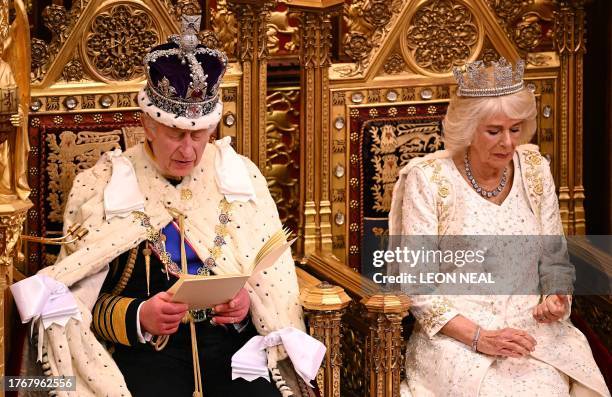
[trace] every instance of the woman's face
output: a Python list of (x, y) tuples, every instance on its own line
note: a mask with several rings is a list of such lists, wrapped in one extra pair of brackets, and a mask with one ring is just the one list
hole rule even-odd
[(470, 154), (473, 163), (475, 161), (482, 166), (498, 169), (502, 169), (506, 167), (512, 159), (516, 146), (518, 145), (521, 134), (521, 124), (523, 120), (517, 119), (511, 119), (502, 114), (484, 120), (477, 128), (472, 141)]

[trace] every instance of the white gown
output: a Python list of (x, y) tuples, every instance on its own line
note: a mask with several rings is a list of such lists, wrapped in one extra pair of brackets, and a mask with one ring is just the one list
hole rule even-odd
[[(468, 397), (511, 396), (610, 396), (604, 381), (594, 361), (586, 339), (569, 321), (569, 313), (564, 319), (553, 324), (539, 324), (532, 316), (532, 309), (539, 303), (540, 295), (412, 295), (411, 311), (418, 321), (407, 345), (406, 362), (406, 382), (402, 387), (402, 396), (464, 396)], [(445, 241), (453, 239), (445, 236), (496, 235), (532, 236), (541, 234), (554, 235), (562, 233), (557, 200), (552, 179), (547, 163), (539, 169), (543, 170), (540, 188), (536, 190), (541, 197), (541, 215), (531, 210), (528, 182), (522, 180), (532, 171), (524, 161), (522, 170), (518, 152), (514, 157), (514, 177), (510, 193), (500, 206), (483, 198), (468, 185), (450, 158), (438, 155), (411, 164), (402, 172), (394, 193), (400, 200), (390, 214), (390, 233), (406, 235), (439, 235), (439, 249), (444, 249)], [(507, 327), (525, 330), (537, 340), (535, 352), (524, 358), (509, 358), (499, 359), (479, 353), (472, 352), (470, 347), (437, 331), (459, 313), (486, 329), (499, 329)], [(517, 237), (532, 245), (518, 252), (504, 252), (504, 247), (491, 247), (503, 261), (511, 282), (524, 287), (526, 283), (538, 283), (538, 260), (541, 264), (542, 247), (538, 247), (538, 238)], [(539, 224), (538, 215), (545, 225), (543, 231)], [(410, 294), (410, 286), (405, 286), (406, 292)], [(453, 200), (445, 199), (449, 192)], [(534, 266), (523, 266), (531, 262)]]

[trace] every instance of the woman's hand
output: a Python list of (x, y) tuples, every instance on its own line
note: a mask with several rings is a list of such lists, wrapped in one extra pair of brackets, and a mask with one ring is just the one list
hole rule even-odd
[(481, 330), (477, 345), (477, 351), (488, 355), (497, 356), (504, 356), (517, 358), (525, 356), (534, 351), (536, 343), (534, 338), (524, 331), (511, 328), (506, 328), (498, 330)]
[(139, 315), (141, 328), (153, 335), (169, 335), (175, 333), (188, 308), (188, 305), (171, 301), (172, 295), (166, 292), (160, 292), (143, 303)]
[(569, 305), (568, 295), (548, 295), (544, 301), (536, 306), (533, 310), (533, 316), (538, 323), (551, 323), (562, 319), (567, 312)]
[(247, 315), (250, 307), (250, 299), (247, 291), (243, 287), (232, 300), (227, 303), (218, 305), (214, 307), (215, 316), (213, 318), (214, 322), (218, 324), (236, 324), (241, 322)]

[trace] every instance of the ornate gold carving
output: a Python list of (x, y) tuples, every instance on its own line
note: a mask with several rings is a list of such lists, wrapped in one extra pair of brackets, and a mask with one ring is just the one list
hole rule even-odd
[(129, 148), (138, 144), (144, 142), (145, 137), (144, 130), (142, 126), (136, 127), (122, 127), (121, 129), (125, 142), (126, 148)]
[(8, 38), (10, 27), (9, 12), (9, 8), (7, 0), (3, 0), (0, 6), (0, 40), (4, 41)]
[(332, 246), (334, 250), (343, 250), (345, 247), (345, 239), (344, 235), (336, 235), (334, 236), (333, 237), (333, 244)]
[(277, 205), (282, 223), (293, 229), (299, 225), (299, 162), (296, 161), (299, 156), (299, 127), (292, 120), (299, 118), (299, 108), (294, 105), (299, 104), (299, 90), (285, 91), (278, 90), (271, 93), (267, 98), (267, 110), (268, 114), (266, 124), (267, 149), (266, 166), (264, 172), (271, 194)]
[(69, 30), (67, 29), (69, 21), (68, 14), (63, 6), (55, 4), (51, 4), (45, 8), (42, 14), (44, 25), (52, 32), (52, 40), (49, 46), (52, 53), (55, 54), (69, 35)]
[(208, 30), (205, 30), (198, 32), (198, 38), (202, 44), (209, 48), (223, 50), (223, 44), (216, 35), (214, 31)]
[(49, 191), (47, 199), (51, 210), (48, 215), (48, 220), (54, 222), (62, 222), (65, 204), (74, 178), (78, 172), (92, 167), (104, 152), (120, 148), (120, 139), (121, 131), (117, 130), (109, 132), (99, 132), (81, 131), (76, 134), (71, 131), (64, 131), (59, 135), (60, 141), (58, 145), (57, 136), (53, 134), (46, 136), (49, 149), (47, 169), (49, 178), (48, 187)]
[[(18, 242), (24, 220), (25, 221), (28, 208), (32, 205), (29, 201), (20, 201), (15, 201), (4, 208), (6, 212), (0, 213), (0, 358), (0, 376), (4, 376), (5, 370), (4, 358), (5, 356), (5, 340), (10, 339), (5, 331), (5, 318), (7, 318), (5, 311), (5, 302), (6, 290), (13, 281), (13, 267), (18, 259), (19, 247)], [(8, 326), (12, 326), (9, 320)]]
[(344, 43), (345, 47), (345, 53), (356, 63), (362, 63), (369, 55), (373, 47), (369, 37), (363, 33), (355, 32), (347, 37)]
[(345, 139), (337, 139), (333, 141), (332, 149), (333, 153), (344, 153), (346, 149), (346, 143)]
[[(267, 27), (270, 15), (269, 11), (272, 5), (269, 1), (262, 4), (253, 4), (231, 3), (229, 9), (233, 12), (240, 23), (237, 23), (238, 27), (238, 36), (240, 39), (237, 46), (238, 58), (241, 62), (251, 61), (256, 56), (259, 60), (267, 59), (269, 52), (266, 44), (267, 40)], [(223, 40), (222, 34), (217, 33), (218, 37)], [(257, 48), (257, 54), (253, 53), (255, 48)]]
[[(51, 97), (40, 97), (34, 98), (39, 100), (44, 104), (38, 112), (52, 113), (64, 113), (65, 109), (61, 105), (65, 103), (66, 98), (73, 97), (77, 97), (77, 106), (70, 111), (77, 111), (82, 109), (91, 110), (97, 108), (104, 111), (119, 108), (122, 110), (131, 109), (136, 109), (136, 104), (134, 100), (134, 93), (126, 92), (121, 93), (101, 94), (84, 94), (79, 96), (73, 95), (67, 95), (59, 97), (55, 96)], [(105, 104), (110, 103), (110, 106), (103, 106), (101, 102)]]
[(543, 35), (544, 30), (542, 26), (543, 21), (552, 22), (552, 14), (555, 7), (552, 0), (487, 0), (488, 4), (495, 14), (499, 24), (505, 31), (510, 39), (521, 49), (525, 51), (531, 51), (541, 44), (544, 39), (548, 45), (549, 34)]
[(490, 62), (499, 60), (500, 55), (493, 45), (490, 41), (488, 37), (484, 38), (483, 47), (480, 54), (479, 54), (478, 58), (483, 60), (485, 63), (489, 64)]
[(539, 53), (535, 54), (531, 53), (527, 55), (527, 63), (530, 64), (534, 66), (547, 66), (552, 60), (553, 62), (553, 57), (549, 55)]
[(342, 354), (340, 348), (340, 340), (342, 336), (342, 325), (341, 318), (345, 308), (351, 300), (342, 288), (323, 283), (317, 287), (308, 287), (303, 290), (300, 297), (308, 318), (309, 330), (310, 335), (322, 342), (327, 348), (326, 358), (323, 364), (324, 371), (323, 384), (323, 389), (327, 391), (326, 395), (340, 397), (340, 370), (342, 366)]
[(517, 18), (520, 14), (523, 7), (529, 2), (524, 0), (487, 0), (490, 6), (494, 11), (499, 18), (508, 25)]
[(284, 44), (284, 50), (291, 52), (298, 50), (299, 46), (299, 29), (296, 27), (290, 26), (289, 21), (289, 10), (288, 8), (283, 11), (275, 11), (271, 12), (270, 20), (267, 26), (267, 44), (270, 54), (276, 54), (280, 49), (280, 40), (277, 35), (280, 33), (290, 35), (291, 39)]
[(400, 374), (403, 366), (402, 357), (402, 348), (405, 343), (402, 336), (402, 319), (407, 315), (409, 306), (408, 298), (403, 295), (375, 295), (366, 299), (364, 303), (368, 313), (369, 331), (366, 341), (366, 373), (369, 378), (369, 385), (370, 395), (382, 396), (386, 395), (399, 396), (400, 386)]
[(344, 105), (346, 100), (345, 95), (346, 95), (345, 92), (339, 91), (334, 91), (332, 94), (332, 104), (335, 105)]
[(144, 56), (151, 47), (159, 43), (161, 28), (147, 9), (137, 3), (127, 4), (111, 5), (101, 10), (91, 23), (90, 32), (83, 37), (83, 46), (86, 50), (87, 61), (95, 74), (103, 80), (108, 81), (132, 80), (141, 77), (144, 71), (143, 60)]
[(14, 250), (21, 232), (23, 223), (26, 218), (28, 209), (32, 204), (28, 202), (22, 202), (15, 206), (14, 211), (8, 213), (0, 214), (0, 267), (5, 267), (12, 266), (14, 258), (16, 254)]
[(36, 38), (32, 38), (31, 41), (32, 74), (32, 81), (34, 82), (42, 80), (46, 71), (46, 66), (50, 58), (50, 53), (49, 48), (46, 42), (40, 39)]
[[(380, 102), (380, 89), (371, 89), (373, 90), (369, 90), (367, 96), (368, 100), (368, 103), (375, 103)], [(376, 108), (372, 109), (370, 109), (376, 111), (376, 115), (378, 113)]]
[(478, 45), (480, 29), (470, 9), (465, 5), (447, 0), (430, 0), (418, 9), (410, 22), (406, 31), (402, 37), (402, 49), (406, 52), (405, 57), (415, 63), (418, 68), (435, 73), (447, 73), (451, 71), (453, 66), (461, 65), (471, 58)]
[(303, 49), (301, 52), (301, 65), (307, 69), (317, 66), (315, 64), (318, 52), (317, 43), (317, 33), (319, 21), (316, 14), (312, 13), (306, 13), (302, 18), (302, 36), (301, 40), (303, 44)]
[(393, 188), (398, 177), (399, 170), (407, 164), (409, 160), (425, 153), (433, 152), (442, 146), (439, 123), (434, 121), (426, 123), (407, 123), (378, 125), (373, 124), (364, 132), (371, 135), (372, 143), (370, 150), (372, 154), (370, 159), (375, 173), (372, 178), (373, 182), (370, 189), (375, 201), (373, 209), (383, 213), (390, 211)]
[[(579, 0), (575, 2), (561, 1), (559, 10), (555, 12), (554, 43), (560, 58), (560, 91), (559, 95), (560, 103), (560, 159), (559, 204), (561, 217), (565, 233), (570, 234), (584, 234), (584, 188), (582, 184), (582, 147), (583, 127), (582, 123), (583, 111), (582, 107), (583, 99), (583, 57), (585, 49), (585, 34), (584, 23), (585, 13), (583, 0)], [(570, 169), (575, 171), (573, 178), (569, 178)]]
[(225, 52), (230, 56), (235, 56), (236, 54), (237, 41), (238, 37), (238, 24), (235, 15), (231, 13), (228, 7), (227, 0), (218, 0), (216, 10), (211, 10), (211, 24), (216, 36), (222, 44)]
[(350, 5), (345, 6), (346, 10), (344, 14), (344, 18), (348, 31), (344, 37), (343, 41), (345, 53), (350, 57), (355, 64), (355, 67), (341, 67), (336, 69), (341, 75), (350, 76), (355, 75), (363, 71), (369, 65), (369, 59), (373, 49), (380, 46), (388, 32), (388, 27), (394, 18), (398, 15), (403, 3), (401, 0), (353, 0)]
[(177, 0), (175, 5), (171, 9), (172, 14), (176, 17), (177, 21), (180, 21), (182, 15), (201, 15), (201, 8), (198, 0)]
[[(365, 342), (366, 336), (359, 332), (357, 328), (352, 326), (347, 328), (342, 337), (342, 344), (343, 364), (341, 372), (341, 387), (343, 391), (350, 392), (354, 395), (363, 395), (366, 387), (366, 366), (365, 362), (366, 352)], [(352, 306), (361, 306), (359, 305), (351, 305), (349, 312), (350, 318), (349, 323), (360, 320), (353, 320), (352, 317), (355, 317), (361, 320), (361, 313), (356, 313)]]
[(539, 15), (535, 13), (527, 13), (522, 18), (515, 26), (514, 31), (514, 41), (518, 47), (526, 51), (530, 51), (536, 48), (540, 42), (542, 34), (542, 28)]
[(402, 100), (405, 101), (414, 101), (415, 99), (415, 88), (413, 87), (407, 87), (402, 90)]
[(129, 93), (121, 93), (121, 94), (117, 94), (117, 106), (119, 107), (126, 108), (131, 106), (132, 105), (132, 101)]
[(235, 102), (236, 100), (237, 95), (237, 91), (236, 87), (228, 87), (226, 88), (222, 88), (222, 94), (223, 102)]
[(343, 189), (333, 189), (332, 196), (332, 201), (335, 202), (344, 202), (344, 201), (346, 197), (346, 189), (342, 188)]
[(376, 29), (384, 29), (390, 21), (392, 16), (392, 2), (385, 0), (371, 0), (368, 7), (364, 10), (364, 18), (366, 22), (367, 22)]
[(400, 53), (394, 52), (389, 57), (385, 63), (383, 69), (386, 73), (391, 75), (396, 74), (403, 72), (406, 68), (406, 63)]
[(63, 79), (68, 82), (73, 81), (80, 81), (83, 77), (83, 66), (79, 58), (75, 58), (66, 64), (62, 73)]

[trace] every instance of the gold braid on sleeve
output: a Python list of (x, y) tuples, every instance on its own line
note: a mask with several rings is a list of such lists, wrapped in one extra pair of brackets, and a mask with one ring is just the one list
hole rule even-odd
[(131, 249), (128, 258), (127, 262), (124, 268), (120, 278), (118, 282), (114, 288), (111, 292), (112, 295), (119, 295), (125, 288), (127, 284), (131, 277), (135, 264), (139, 249), (139, 246), (135, 246), (137, 247)]

